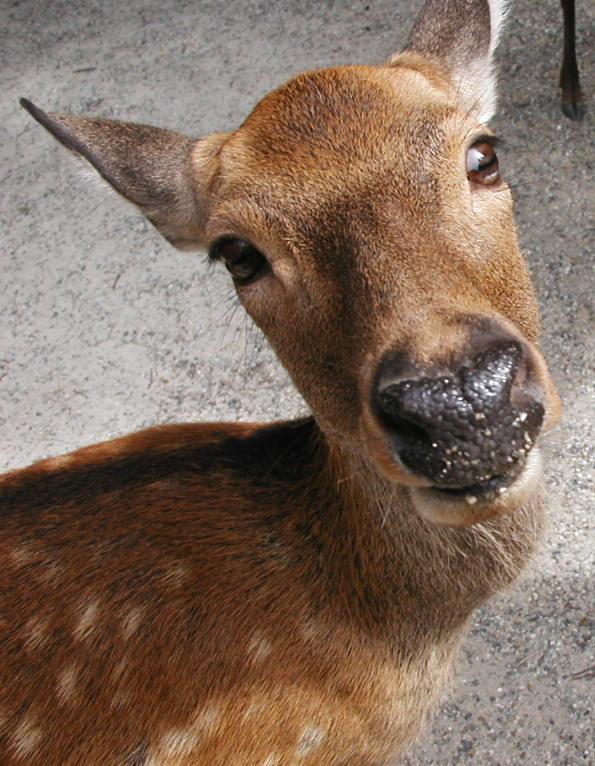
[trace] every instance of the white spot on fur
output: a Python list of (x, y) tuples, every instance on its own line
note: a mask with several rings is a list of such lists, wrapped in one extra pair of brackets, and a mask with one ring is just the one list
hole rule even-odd
[(192, 754), (198, 746), (201, 740), (213, 733), (217, 723), (221, 717), (221, 711), (216, 705), (209, 705), (198, 710), (193, 717), (190, 726), (185, 729), (173, 729), (162, 736), (159, 745), (159, 749), (163, 756), (170, 758), (180, 758)]
[(249, 643), (248, 648), (249, 653), (254, 664), (257, 664), (265, 660), (272, 652), (272, 644), (259, 633), (254, 633)]
[(253, 717), (258, 716), (262, 713), (266, 706), (264, 701), (255, 701), (253, 700), (246, 705), (242, 716), (243, 720), (247, 720)]
[(92, 632), (96, 623), (99, 611), (99, 600), (93, 600), (86, 605), (81, 607), (79, 611), (81, 615), (73, 631), (73, 633), (75, 640), (80, 641), (88, 637)]
[(309, 754), (320, 747), (325, 741), (327, 737), (327, 732), (318, 727), (310, 726), (305, 729), (300, 738), (297, 748), (297, 754), (300, 756), (304, 756)]
[(141, 623), (144, 611), (144, 609), (140, 607), (132, 607), (122, 621), (122, 633), (125, 640), (129, 640), (138, 629)]
[(188, 568), (180, 562), (176, 562), (163, 574), (163, 579), (166, 584), (176, 587), (182, 587), (187, 582), (189, 575)]
[(45, 618), (33, 616), (27, 622), (24, 627), (25, 644), (26, 650), (33, 652), (43, 647), (47, 640), (48, 624), (49, 621)]
[(15, 565), (19, 566), (24, 566), (32, 562), (37, 557), (35, 552), (27, 543), (21, 543), (13, 548), (10, 553), (10, 557)]
[(111, 672), (111, 677), (114, 682), (118, 682), (122, 678), (126, 671), (128, 667), (129, 663), (127, 656), (125, 656), (117, 662), (114, 666)]
[(273, 753), (273, 754), (268, 755), (264, 762), (263, 762), (261, 766), (280, 766), (281, 760), (279, 755)]
[(198, 734), (192, 730), (172, 730), (163, 736), (160, 742), (160, 746), (164, 754), (168, 757), (179, 757), (191, 754), (197, 747), (199, 740)]
[(37, 748), (42, 737), (42, 731), (37, 724), (37, 720), (34, 716), (26, 715), (11, 734), (10, 739), (13, 750), (19, 759), (23, 759), (31, 757)]
[(58, 699), (63, 703), (68, 703), (73, 702), (76, 698), (76, 687), (78, 672), (76, 665), (69, 665), (58, 674), (57, 682), (56, 683)]
[(40, 581), (45, 584), (56, 583), (61, 577), (64, 570), (63, 566), (50, 559), (46, 559), (43, 567), (38, 572)]
[(221, 711), (219, 707), (215, 705), (209, 705), (204, 708), (200, 709), (195, 715), (193, 724), (193, 728), (200, 734), (207, 736), (214, 732), (217, 723), (221, 717)]
[(127, 691), (120, 689), (113, 693), (110, 699), (110, 708), (117, 709), (129, 706), (131, 698), (131, 695)]
[(303, 639), (308, 642), (321, 640), (325, 635), (326, 632), (322, 624), (316, 620), (312, 619), (304, 622), (300, 629), (301, 634)]

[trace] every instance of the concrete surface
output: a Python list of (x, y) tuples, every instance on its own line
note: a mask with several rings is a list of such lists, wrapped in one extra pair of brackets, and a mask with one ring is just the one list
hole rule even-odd
[[(203, 256), (175, 253), (129, 206), (85, 184), (72, 160), (16, 103), (20, 95), (31, 97), (44, 108), (143, 121), (196, 134), (236, 126), (263, 93), (303, 69), (334, 64), (379, 61), (403, 43), (420, 0), (330, 2), (323, 0), (225, 2), (58, 0), (0, 1), (1, 248), (0, 261), (0, 468), (10, 468), (156, 422), (219, 419), (269, 419), (304, 412), (304, 407), (270, 352), (236, 306), (225, 274), (208, 270)], [(564, 424), (553, 440), (550, 478), (552, 527), (547, 545), (521, 584), (480, 611), (465, 647), (454, 689), (405, 763), (409, 766), (499, 765), (560, 766), (595, 763), (593, 746), (594, 584), (594, 291), (594, 106), (581, 126), (564, 120), (558, 109), (557, 71), (561, 48), (561, 20), (558, 1), (524, 0), (512, 15), (501, 49), (501, 111), (495, 126), (506, 141), (501, 164), (516, 190), (521, 238), (531, 264), (543, 308), (544, 345), (566, 405)], [(593, 94), (595, 4), (578, 0), (579, 42), (585, 93)]]

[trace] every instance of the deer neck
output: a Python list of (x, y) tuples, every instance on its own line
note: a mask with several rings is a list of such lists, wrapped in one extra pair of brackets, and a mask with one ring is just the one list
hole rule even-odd
[(434, 637), (441, 642), (460, 634), (472, 611), (515, 578), (528, 562), (539, 539), (543, 523), (540, 498), (534, 499), (525, 507), (500, 518), (462, 528), (440, 527), (422, 519), (414, 509), (407, 488), (385, 479), (361, 454), (319, 431), (319, 495), (310, 516), (309, 529), (315, 529), (328, 572), (345, 613), (368, 630), (397, 640), (404, 646), (403, 636), (409, 636), (415, 644), (421, 634)]

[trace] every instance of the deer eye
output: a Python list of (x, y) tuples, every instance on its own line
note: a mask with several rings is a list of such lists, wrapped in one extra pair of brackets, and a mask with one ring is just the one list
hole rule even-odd
[(214, 242), (209, 251), (209, 261), (222, 261), (236, 283), (240, 285), (245, 285), (253, 282), (266, 274), (270, 269), (268, 262), (262, 253), (246, 241), (232, 237), (224, 237)]
[(467, 152), (466, 162), (467, 174), (469, 181), (482, 185), (491, 185), (497, 182), (500, 178), (498, 157), (497, 156), (493, 144), (486, 141), (478, 141), (469, 148)]

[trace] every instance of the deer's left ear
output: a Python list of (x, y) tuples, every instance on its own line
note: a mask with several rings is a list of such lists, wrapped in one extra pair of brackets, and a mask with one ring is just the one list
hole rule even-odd
[(209, 214), (210, 198), (209, 188), (217, 174), (217, 154), (227, 134), (215, 134), (202, 139), (195, 140), (174, 132), (149, 126), (98, 118), (75, 117), (45, 112), (27, 100), (21, 99), (21, 105), (62, 144), (76, 155), (90, 164), (118, 193), (137, 206), (169, 242), (180, 249), (189, 250), (199, 249), (204, 243), (204, 228)]
[(406, 51), (411, 51), (437, 61), (449, 74), (462, 110), (475, 114), (479, 122), (487, 122), (496, 111), (496, 93), (497, 79), (494, 67), (494, 56), (508, 7), (507, 0), (427, 0), (412, 30)]

